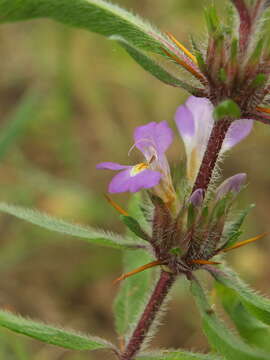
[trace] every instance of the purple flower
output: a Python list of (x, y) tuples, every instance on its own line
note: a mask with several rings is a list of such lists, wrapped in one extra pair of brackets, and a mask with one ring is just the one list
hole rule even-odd
[(120, 171), (117, 175), (114, 176), (109, 185), (109, 193), (132, 192), (136, 192), (142, 189), (146, 189), (154, 187), (162, 183), (166, 184), (169, 189), (171, 185), (171, 181), (170, 172), (165, 153), (172, 142), (173, 136), (172, 131), (168, 126), (167, 122), (164, 121), (160, 123), (152, 122), (146, 125), (142, 126), (136, 128), (134, 134), (135, 147), (142, 152), (145, 158), (145, 162), (140, 163), (134, 166), (123, 165), (111, 162), (104, 162), (97, 165), (97, 169), (106, 169)]
[(244, 173), (239, 173), (227, 179), (217, 188), (216, 193), (216, 199), (219, 200), (225, 196), (230, 192), (237, 194), (241, 189), (246, 180), (247, 175)]
[(204, 193), (202, 189), (199, 189), (195, 190), (192, 194), (189, 199), (189, 202), (193, 204), (196, 207), (200, 207), (202, 205), (204, 198)]
[[(185, 146), (187, 161), (187, 176), (191, 183), (193, 183), (196, 177), (205, 152), (210, 135), (214, 124), (213, 111), (213, 106), (209, 100), (205, 98), (199, 98), (192, 96), (188, 98), (185, 104), (179, 107), (176, 112), (175, 118), (176, 124)], [(247, 136), (251, 131), (253, 124), (253, 120), (240, 119), (242, 120), (235, 120), (231, 125), (224, 140), (224, 142), (221, 150), (221, 154), (233, 147), (235, 145)]]

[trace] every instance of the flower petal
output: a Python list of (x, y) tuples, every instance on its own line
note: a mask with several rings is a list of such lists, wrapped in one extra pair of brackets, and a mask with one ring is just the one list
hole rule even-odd
[(171, 144), (173, 139), (173, 132), (169, 127), (167, 121), (163, 121), (159, 123), (155, 122), (151, 122), (145, 125), (136, 128), (134, 134), (134, 139), (136, 147), (144, 154), (147, 160), (153, 156), (153, 149), (158, 157), (162, 156)]
[(132, 192), (136, 192), (142, 189), (150, 188), (156, 186), (159, 182), (162, 176), (159, 172), (147, 169), (142, 171), (135, 176), (131, 176), (131, 172), (130, 169), (127, 169), (114, 176), (109, 185), (109, 192), (111, 193)]
[(231, 125), (228, 131), (223, 144), (222, 148), (222, 152), (223, 152), (227, 151), (249, 135), (253, 127), (253, 120), (243, 119), (239, 120), (235, 120)]
[(216, 193), (216, 199), (219, 200), (225, 196), (230, 192), (238, 193), (241, 189), (246, 180), (247, 176), (245, 173), (239, 173), (227, 179), (217, 188)]
[(120, 163), (108, 162), (103, 162), (96, 165), (97, 170), (98, 169), (102, 169), (115, 170), (121, 170), (129, 168), (133, 167), (132, 166), (124, 165), (118, 164)]
[(203, 190), (199, 188), (200, 189), (195, 190), (192, 194), (189, 199), (189, 202), (193, 204), (196, 207), (200, 207), (202, 205), (204, 198), (204, 192)]
[(194, 181), (199, 169), (209, 138), (214, 123), (213, 114), (213, 106), (209, 100), (205, 98), (199, 98), (192, 96), (190, 96), (184, 105), (178, 108), (175, 118), (176, 124), (184, 143), (187, 157), (187, 174), (191, 183)]

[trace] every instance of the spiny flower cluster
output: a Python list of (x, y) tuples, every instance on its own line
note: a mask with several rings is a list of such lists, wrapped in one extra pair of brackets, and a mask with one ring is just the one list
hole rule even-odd
[[(192, 93), (198, 96), (207, 97), (215, 106), (227, 99), (234, 101), (239, 110), (239, 117), (253, 119), (270, 124), (270, 111), (267, 107), (269, 103), (270, 54), (269, 41), (269, 30), (263, 28), (263, 22), (270, 4), (268, 0), (231, 0), (232, 5), (227, 10), (227, 23), (221, 21), (214, 6), (209, 7), (205, 12), (208, 34), (206, 50), (197, 45), (193, 38), (191, 52), (176, 40), (172, 34), (168, 33), (168, 40), (164, 46), (171, 51), (164, 50), (167, 56), (174, 62), (189, 72), (198, 84), (197, 88), (193, 85)], [(192, 88), (192, 84), (187, 85)]]
[[(173, 183), (170, 169), (165, 153), (173, 141), (173, 133), (166, 121), (159, 123), (153, 122), (136, 128), (134, 134), (134, 145), (143, 155), (144, 161), (133, 166), (109, 162), (100, 163), (96, 168), (120, 171), (113, 178), (109, 185), (109, 192), (113, 193), (126, 192), (135, 192), (146, 189), (153, 205), (153, 209), (150, 220), (152, 228), (151, 234), (147, 234), (136, 222), (136, 234), (150, 242), (156, 261), (151, 265), (165, 265), (171, 272), (188, 274), (201, 266), (212, 264), (211, 258), (215, 255), (229, 246), (233, 246), (233, 234), (226, 234), (225, 225), (236, 194), (240, 191), (246, 179), (246, 174), (237, 174), (226, 180), (217, 187), (213, 185), (207, 192), (207, 197), (203, 188), (192, 190), (208, 143), (211, 132), (216, 122), (213, 117), (213, 106), (208, 99), (192, 97), (176, 110), (175, 120), (179, 133), (184, 143), (186, 152), (186, 172), (185, 179), (178, 179), (181, 184), (185, 183), (189, 184), (184, 188), (180, 188)], [(253, 120), (241, 119), (233, 121), (227, 133), (221, 149), (221, 155), (238, 143), (248, 135), (252, 129)], [(134, 230), (134, 220), (131, 224), (131, 230)]]

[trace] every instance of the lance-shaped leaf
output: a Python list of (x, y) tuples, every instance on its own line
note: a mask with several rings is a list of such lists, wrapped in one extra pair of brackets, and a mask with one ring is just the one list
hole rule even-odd
[(248, 343), (270, 352), (270, 327), (258, 320), (251, 314), (247, 310), (244, 306), (236, 292), (228, 288), (220, 283), (216, 284), (217, 293), (221, 301), (224, 308), (231, 318), (235, 325), (239, 333)]
[(214, 349), (228, 360), (268, 360), (270, 355), (259, 349), (251, 347), (245, 343), (239, 338), (232, 333), (225, 325), (216, 315), (214, 311), (211, 307), (206, 296), (205, 295), (203, 289), (197, 281), (193, 280), (191, 287), (192, 292), (196, 299), (197, 304), (201, 314), (203, 322), (203, 328), (209, 342)]
[(0, 0), (0, 23), (39, 18), (49, 18), (70, 26), (82, 28), (98, 33), (107, 37), (114, 37), (121, 39), (122, 45), (138, 63), (155, 76), (169, 84), (176, 86), (180, 86), (192, 90), (192, 87), (186, 85), (176, 78), (166, 70), (161, 68), (158, 64), (152, 61), (150, 57), (139, 51), (141, 50), (159, 55), (171, 61), (172, 57), (174, 64), (178, 62), (191, 73), (196, 76), (200, 71), (197, 65), (187, 56), (182, 48), (178, 46), (166, 35), (154, 27), (148, 22), (120, 7), (104, 0), (12, 0)]
[(1, 310), (0, 311), (0, 326), (11, 330), (18, 333), (23, 334), (41, 341), (46, 343), (56, 345), (65, 348), (75, 350), (86, 350), (109, 349), (114, 349), (114, 346), (105, 340), (101, 339), (97, 337), (93, 337), (86, 335), (44, 324), (40, 322), (33, 321), (11, 313)]
[(129, 54), (134, 60), (142, 66), (145, 70), (149, 72), (154, 76), (161, 81), (165, 83), (176, 87), (180, 87), (186, 90), (190, 93), (195, 95), (195, 94), (199, 95), (200, 90), (198, 88), (197, 90), (188, 84), (184, 82), (178, 78), (171, 72), (163, 66), (160, 63), (147, 53), (139, 49), (132, 46), (126, 41), (120, 37), (116, 36), (112, 36), (111, 39), (117, 41)]
[(224, 265), (219, 268), (223, 271), (221, 272), (213, 272), (212, 274), (216, 279), (217, 281), (221, 283), (228, 288), (235, 291), (248, 311), (253, 314), (256, 318), (260, 320), (264, 323), (270, 325), (270, 299), (264, 297), (260, 295), (250, 288), (243, 280), (239, 278), (237, 274), (229, 268)]
[(0, 23), (37, 18), (50, 18), (65, 24), (75, 27), (83, 28), (103, 35), (109, 37), (113, 35), (121, 36), (126, 41), (133, 46), (159, 54), (164, 56), (163, 48), (166, 41), (168, 42), (168, 38), (147, 22), (143, 20), (139, 17), (116, 5), (102, 0), (12, 0), (0, 0)]
[(195, 353), (182, 350), (166, 350), (164, 351), (144, 353), (143, 354), (136, 357), (136, 360), (222, 360), (222, 358), (216, 355)]
[(48, 215), (32, 209), (26, 208), (19, 206), (10, 205), (2, 202), (0, 205), (0, 211), (11, 215), (52, 231), (72, 236), (81, 238), (92, 243), (103, 246), (107, 246), (115, 248), (131, 249), (133, 248), (135, 249), (139, 247), (144, 246), (138, 240), (134, 241), (130, 238), (123, 238), (119, 235), (101, 230), (85, 226), (74, 224), (68, 222)]
[(231, 222), (225, 224), (225, 228), (223, 233), (222, 238), (223, 247), (229, 247), (235, 244), (238, 240), (242, 233), (240, 229), (246, 217), (249, 213), (255, 206), (255, 204), (252, 204), (237, 214)]
[[(114, 304), (115, 320), (117, 331), (123, 340), (127, 341), (133, 330), (140, 315), (144, 309), (146, 303), (150, 296), (153, 286), (154, 281), (153, 270), (149, 269), (124, 280), (121, 284), (121, 287)], [(125, 273), (133, 270), (154, 260), (153, 257), (148, 253), (142, 250), (138, 250), (136, 251), (125, 251), (123, 261), (124, 268), (123, 271)], [(145, 223), (140, 207), (142, 203), (142, 196), (138, 193), (133, 196), (129, 209), (129, 214), (135, 218), (141, 224)], [(129, 232), (132, 237), (136, 237), (133, 233)]]

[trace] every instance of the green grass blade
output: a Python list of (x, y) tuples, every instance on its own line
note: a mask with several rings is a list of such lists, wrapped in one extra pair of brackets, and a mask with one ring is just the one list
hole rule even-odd
[(241, 302), (239, 297), (236, 292), (226, 287), (220, 283), (217, 283), (216, 287), (218, 296), (221, 300), (222, 304), (224, 308), (231, 318), (235, 325), (241, 337), (245, 339), (248, 343), (270, 352), (270, 327), (258, 320), (249, 313)]
[(11, 145), (16, 141), (17, 141), (18, 137), (22, 135), (26, 126), (28, 122), (34, 120), (35, 115), (40, 99), (40, 95), (31, 91), (25, 95), (11, 116), (7, 119), (7, 123), (5, 127), (0, 130), (0, 159), (2, 159)]
[(14, 216), (18, 218), (52, 231), (84, 239), (89, 242), (95, 244), (102, 246), (107, 246), (115, 248), (124, 249), (135, 249), (142, 246), (138, 239), (137, 242), (130, 240), (124, 238), (119, 235), (101, 230), (76, 224), (73, 224), (63, 220), (59, 219), (53, 217), (35, 210), (19, 206), (10, 205), (2, 202), (0, 205), (0, 211)]
[(224, 275), (221, 273), (213, 273), (213, 275), (217, 281), (221, 283), (228, 288), (235, 291), (243, 304), (251, 314), (264, 323), (270, 326), (270, 299), (264, 297), (257, 293), (248, 286), (243, 280), (239, 278), (237, 274), (229, 268), (223, 265), (220, 269), (223, 271)]
[(259, 349), (251, 347), (245, 343), (239, 338), (230, 331), (225, 325), (216, 315), (214, 311), (209, 304), (209, 303), (200, 284), (196, 281), (192, 281), (191, 290), (195, 298), (202, 317), (204, 331), (207, 337), (209, 342), (214, 349), (228, 360), (269, 360), (269, 355)]
[(0, 326), (21, 334), (23, 334), (41, 341), (46, 343), (56, 345), (65, 348), (75, 350), (86, 350), (109, 349), (114, 349), (113, 345), (105, 340), (99, 338), (77, 333), (72, 331), (66, 330), (27, 319), (2, 310), (0, 310)]
[(167, 350), (169, 351), (165, 351), (146, 353), (136, 357), (136, 360), (222, 360), (222, 358), (217, 356), (218, 355), (206, 354), (202, 354), (196, 353), (180, 350), (173, 350), (175, 351)]

